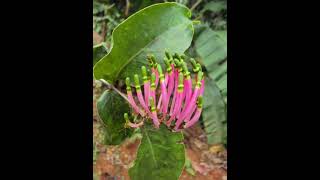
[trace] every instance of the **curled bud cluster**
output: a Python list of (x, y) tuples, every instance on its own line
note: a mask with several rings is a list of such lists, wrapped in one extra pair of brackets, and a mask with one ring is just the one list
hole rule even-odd
[[(155, 57), (151, 55), (147, 57), (150, 67), (151, 76), (148, 76), (147, 68), (143, 65), (141, 68), (143, 84), (143, 92), (140, 84), (139, 77), (136, 73), (134, 76), (134, 81), (136, 93), (136, 96), (133, 96), (130, 78), (126, 77), (127, 95), (128, 101), (133, 110), (134, 114), (144, 117), (143, 119), (151, 119), (155, 127), (159, 129), (160, 123), (164, 123), (169, 127), (173, 127), (175, 131), (190, 127), (198, 121), (202, 111), (204, 87), (204, 80), (201, 65), (191, 58), (190, 61), (193, 67), (193, 72), (196, 73), (195, 80), (195, 86), (193, 87), (191, 75), (184, 60), (186, 58), (177, 54), (172, 55), (167, 52), (164, 61), (167, 69), (163, 71), (161, 66), (156, 61)], [(124, 115), (126, 122), (126, 126), (136, 128), (143, 125), (143, 121), (136, 123), (131, 123), (126, 112)], [(138, 104), (135, 99), (139, 102)]]

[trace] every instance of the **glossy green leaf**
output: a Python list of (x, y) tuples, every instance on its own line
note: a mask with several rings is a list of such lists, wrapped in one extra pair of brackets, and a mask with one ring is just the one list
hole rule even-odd
[(207, 135), (208, 143), (211, 144), (219, 144), (224, 143), (224, 141), (227, 135), (225, 130), (226, 122), (226, 107), (222, 97), (219, 89), (215, 83), (214, 81), (209, 78), (206, 78), (205, 83), (204, 102), (202, 115), (202, 119), (205, 129)]
[(129, 107), (125, 100), (119, 94), (115, 92), (110, 90), (106, 90), (100, 97), (98, 101), (97, 102), (97, 108), (100, 119), (103, 121), (104, 125), (104, 130), (105, 136), (104, 141), (106, 145), (117, 145), (121, 143), (121, 142), (132, 134), (132, 129), (124, 128), (125, 121), (123, 117), (123, 114), (129, 112)]
[(193, 24), (190, 19), (191, 15), (191, 11), (186, 7), (177, 3), (173, 3), (162, 3), (153, 5), (143, 9), (134, 14), (117, 26), (114, 30), (112, 36), (112, 47), (109, 53), (94, 66), (94, 75), (96, 79), (104, 79), (109, 82), (113, 83), (116, 79), (123, 79), (136, 73), (140, 75), (140, 69), (142, 65), (148, 66), (147, 55), (154, 54), (158, 62), (163, 65), (164, 52), (166, 49), (172, 52), (182, 53), (190, 46), (193, 35)]
[(159, 129), (154, 129), (151, 125), (147, 124), (142, 128), (143, 137), (137, 153), (137, 157), (134, 162), (134, 166), (129, 169), (129, 175), (132, 180), (177, 180), (180, 176), (182, 172), (185, 162), (185, 148), (183, 142), (183, 136), (181, 132), (170, 132), (165, 125), (161, 125)]

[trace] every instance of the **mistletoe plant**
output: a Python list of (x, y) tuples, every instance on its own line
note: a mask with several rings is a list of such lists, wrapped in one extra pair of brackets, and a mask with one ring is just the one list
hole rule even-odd
[(112, 34), (112, 44), (110, 50), (106, 50), (104, 46), (96, 46), (95, 52), (99, 52), (94, 59), (94, 78), (103, 82), (110, 88), (102, 94), (97, 103), (97, 107), (99, 116), (105, 126), (105, 145), (118, 145), (138, 130), (143, 134), (136, 159), (129, 171), (130, 179), (135, 180), (151, 179), (176, 180), (180, 177), (185, 164), (185, 149), (181, 130), (193, 126), (201, 117), (202, 112), (208, 104), (206, 100), (207, 87), (212, 87), (212, 82), (208, 80), (206, 72), (197, 60), (185, 56), (185, 51), (190, 47), (194, 32), (194, 23), (191, 19), (191, 11), (186, 7), (177, 3), (168, 2), (156, 4), (143, 9), (132, 15), (116, 27)]

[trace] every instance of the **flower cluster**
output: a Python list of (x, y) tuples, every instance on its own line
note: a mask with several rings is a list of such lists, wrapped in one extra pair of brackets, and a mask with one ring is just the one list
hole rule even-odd
[[(164, 123), (169, 127), (174, 126), (174, 130), (178, 131), (183, 128), (187, 128), (195, 124), (199, 120), (202, 110), (204, 87), (204, 80), (201, 65), (191, 58), (190, 60), (193, 67), (193, 71), (195, 74), (195, 86), (193, 87), (191, 75), (184, 60), (186, 58), (177, 54), (172, 55), (167, 52), (164, 60), (166, 67), (166, 71), (163, 72), (161, 65), (157, 63), (155, 57), (152, 55), (148, 56), (148, 61), (150, 65), (151, 72), (151, 76), (148, 76), (147, 70), (145, 66), (141, 67), (143, 83), (143, 92), (140, 84), (139, 77), (136, 73), (134, 76), (134, 81), (136, 92), (136, 96), (133, 95), (131, 87), (131, 82), (129, 77), (126, 78), (127, 99), (132, 108), (134, 113), (143, 117), (142, 119), (151, 119), (156, 128), (159, 128), (160, 123)], [(127, 126), (135, 128), (142, 126), (144, 122), (135, 123), (131, 123), (126, 112), (124, 116)], [(137, 105), (135, 98), (139, 103)]]

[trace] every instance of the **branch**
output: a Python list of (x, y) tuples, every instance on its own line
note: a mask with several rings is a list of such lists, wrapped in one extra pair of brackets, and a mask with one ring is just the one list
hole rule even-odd
[(202, 0), (198, 0), (190, 9), (192, 12), (202, 1)]
[(130, 7), (130, 1), (128, 0), (126, 0), (126, 4), (125, 13), (126, 18), (128, 16)]
[(116, 88), (114, 86), (103, 79), (100, 79), (99, 81), (108, 86), (109, 89), (113, 89), (115, 91), (127, 101), (128, 101), (127, 96)]

